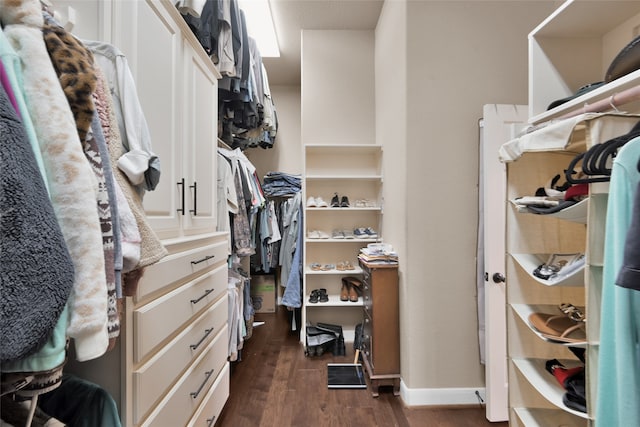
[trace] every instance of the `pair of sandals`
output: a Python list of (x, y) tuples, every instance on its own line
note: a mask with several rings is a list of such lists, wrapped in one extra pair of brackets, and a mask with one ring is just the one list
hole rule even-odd
[(544, 337), (551, 340), (566, 343), (586, 342), (586, 319), (583, 310), (569, 303), (564, 303), (557, 306), (562, 314), (536, 313), (530, 314), (528, 319), (531, 325)]
[(328, 291), (324, 288), (318, 288), (320, 289), (315, 289), (311, 291), (309, 299), (310, 304), (311, 303), (315, 303), (322, 302), (320, 303), (328, 302), (329, 300), (327, 292)]

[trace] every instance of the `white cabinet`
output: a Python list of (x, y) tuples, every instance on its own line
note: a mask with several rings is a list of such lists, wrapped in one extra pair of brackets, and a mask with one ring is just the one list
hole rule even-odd
[(144, 204), (150, 223), (161, 239), (177, 238), (213, 231), (216, 225), (215, 192), (216, 169), (215, 152), (217, 145), (217, 97), (219, 73), (175, 8), (167, 1), (144, 0), (133, 2), (118, 2), (114, 4), (115, 13), (122, 21), (122, 30), (114, 33), (121, 44), (117, 44), (127, 56), (135, 79), (139, 96), (151, 134), (153, 147), (161, 162), (161, 180), (156, 190), (145, 194)]
[[(355, 325), (362, 321), (363, 296), (359, 297), (357, 302), (341, 301), (342, 276), (362, 276), (362, 271), (357, 261), (358, 251), (369, 243), (381, 240), (382, 190), (382, 148), (378, 145), (358, 144), (352, 145), (324, 144), (305, 145), (304, 200), (321, 197), (329, 206), (325, 207), (305, 206), (304, 270), (303, 289), (303, 324), (322, 322), (342, 325), (346, 341), (353, 341)], [(309, 302), (311, 292), (316, 289), (327, 289), (328, 302)], [(337, 192), (340, 202), (345, 195), (349, 201), (349, 207), (331, 207), (331, 201)], [(354, 235), (354, 229), (368, 227), (376, 231), (376, 237)], [(333, 233), (342, 231), (352, 234), (350, 239)], [(346, 270), (340, 265), (349, 262), (352, 269)], [(313, 231), (326, 233), (325, 237), (313, 235)], [(302, 336), (304, 342), (304, 330)]]
[(60, 5), (72, 7), (80, 13), (83, 32), (75, 35), (91, 39), (100, 38), (116, 46), (124, 53), (135, 82), (137, 94), (151, 134), (152, 148), (162, 162), (160, 182), (155, 190), (144, 194), (144, 205), (149, 222), (168, 251), (168, 255), (145, 270), (134, 297), (128, 297), (123, 305), (121, 334), (117, 348), (103, 357), (86, 363), (69, 362), (67, 370), (104, 386), (117, 401), (124, 426), (154, 426), (213, 425), (229, 395), (227, 267), (229, 233), (216, 231), (216, 169), (218, 72), (170, 0), (109, 1), (60, 0)]
[(227, 398), (229, 393), (228, 384), (228, 327), (227, 272), (226, 255), (228, 234), (219, 232), (214, 236), (192, 241), (193, 249), (176, 251), (148, 268), (139, 285), (138, 295), (126, 302), (127, 336), (125, 349), (127, 388), (123, 418), (127, 426), (185, 425), (204, 406), (211, 407), (205, 412), (208, 418), (217, 416)]
[[(539, 215), (521, 212), (510, 202), (517, 197), (534, 194), (537, 188), (545, 186), (555, 174), (561, 174), (561, 184), (565, 181), (563, 172), (574, 158), (591, 147), (626, 133), (638, 122), (639, 116), (619, 113), (583, 115), (580, 110), (595, 102), (608, 99), (615, 104), (615, 95), (640, 83), (640, 71), (633, 72), (548, 111), (547, 106), (553, 101), (573, 94), (583, 85), (604, 80), (606, 70), (617, 53), (635, 37), (640, 20), (640, 1), (597, 1), (578, 0), (565, 2), (529, 35), (529, 122), (540, 127), (536, 130), (504, 145), (511, 150), (518, 144), (517, 153), (507, 164), (506, 247), (507, 330), (510, 424), (517, 426), (593, 426), (595, 404), (598, 391), (598, 365), (604, 236), (609, 183), (590, 183), (588, 199), (560, 213), (549, 215)], [(564, 343), (549, 339), (532, 327), (529, 320), (531, 313), (560, 313), (558, 307), (562, 302), (584, 307), (586, 315), (586, 339), (577, 343)], [(563, 402), (564, 389), (545, 368), (545, 362), (556, 358), (568, 367), (580, 362), (570, 347), (585, 349), (586, 399), (587, 413), (567, 407)], [(585, 267), (562, 280), (543, 281), (533, 275), (535, 268), (543, 262), (547, 255), (556, 253), (585, 253)], [(629, 113), (637, 113), (640, 109), (636, 101), (617, 107)], [(570, 123), (564, 136), (560, 136), (549, 123), (553, 118), (559, 127)]]

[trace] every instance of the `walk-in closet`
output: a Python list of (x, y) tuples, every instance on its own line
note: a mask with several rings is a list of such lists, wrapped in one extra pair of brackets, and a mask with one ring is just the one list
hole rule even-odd
[(640, 362), (638, 325), (640, 274), (640, 0), (423, 1), (419, 0), (0, 0), (0, 362), (1, 386), (0, 427), (228, 427), (261, 426), (640, 427)]

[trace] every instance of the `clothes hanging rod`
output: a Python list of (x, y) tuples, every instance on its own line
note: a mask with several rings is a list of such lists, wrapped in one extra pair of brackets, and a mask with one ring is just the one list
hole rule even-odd
[(583, 107), (561, 116), (557, 119), (564, 119), (591, 112), (604, 112), (612, 110), (618, 110), (618, 107), (640, 100), (640, 84), (631, 88), (622, 91), (618, 93), (615, 93), (608, 97), (590, 104), (585, 103)]

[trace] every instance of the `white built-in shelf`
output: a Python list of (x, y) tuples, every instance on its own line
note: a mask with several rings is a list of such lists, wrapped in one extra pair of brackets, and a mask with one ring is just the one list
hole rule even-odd
[(533, 327), (531, 325), (528, 319), (532, 313), (544, 313), (561, 315), (562, 313), (555, 305), (539, 305), (517, 304), (511, 304), (512, 309), (516, 312), (519, 317), (532, 332), (542, 340), (554, 344), (575, 347), (586, 348), (588, 342), (579, 342), (565, 343), (549, 339), (545, 337)]
[[(538, 392), (544, 398), (553, 405), (568, 413), (584, 419), (588, 418), (587, 414), (581, 412), (567, 407), (563, 402), (563, 397), (566, 392), (561, 386), (553, 375), (546, 370), (545, 365), (546, 359), (513, 359), (513, 363), (523, 376)], [(558, 361), (569, 369), (575, 367), (584, 365), (576, 360), (563, 359)]]
[(366, 153), (377, 154), (382, 152), (382, 146), (377, 144), (305, 144), (305, 149), (308, 154), (323, 154), (329, 151), (339, 154), (345, 155), (348, 154), (361, 154)]
[(640, 77), (640, 71), (633, 72), (565, 103), (551, 110), (545, 111), (550, 102), (573, 94), (582, 86), (604, 80), (606, 71), (614, 58), (635, 36), (640, 19), (640, 2), (620, 0), (603, 1), (569, 0), (564, 3), (529, 34), (529, 95), (530, 123), (541, 123), (562, 116), (594, 102), (608, 98), (627, 89), (634, 87)]
[(383, 209), (379, 206), (374, 206), (370, 207), (341, 207), (343, 208), (337, 207), (306, 207), (306, 211), (327, 211), (332, 212), (339, 211), (343, 212), (364, 211), (380, 211)]
[(374, 181), (382, 181), (382, 175), (378, 174), (374, 174), (368, 175), (365, 174), (361, 175), (339, 174), (341, 175), (306, 175), (305, 179), (309, 181), (310, 180), (322, 180), (333, 181), (351, 180)]
[(587, 422), (584, 418), (576, 416), (559, 409), (537, 408), (525, 408), (515, 407), (514, 411), (521, 422), (526, 427), (586, 427)]
[(358, 266), (351, 270), (339, 270), (335, 269), (329, 270), (314, 270), (308, 267), (305, 268), (305, 274), (308, 275), (359, 275), (363, 273), (363, 271), (361, 267)]
[(313, 303), (309, 302), (309, 295), (306, 296), (306, 300), (304, 303), (307, 308), (311, 308), (333, 307), (363, 307), (363, 299), (360, 295), (357, 302), (345, 301), (341, 301), (339, 295), (328, 295), (329, 301), (327, 302), (321, 302)]
[(584, 265), (568, 275), (557, 278), (546, 280), (539, 278), (533, 275), (534, 270), (539, 266), (547, 262), (550, 254), (511, 254), (511, 255), (520, 267), (532, 278), (538, 282), (546, 286), (577, 286), (582, 287), (585, 285), (584, 270), (585, 270)]
[(352, 239), (336, 239), (332, 238), (326, 239), (313, 239), (307, 238), (306, 241), (308, 243), (370, 243), (377, 242), (381, 240), (380, 238), (374, 239), (373, 238), (369, 239), (354, 238)]
[[(568, 221), (578, 223), (586, 224), (588, 215), (588, 198), (557, 212), (548, 214), (538, 214), (533, 212), (523, 211), (517, 211), (522, 214), (539, 215), (545, 217), (551, 217)], [(510, 202), (514, 207), (518, 208), (519, 206), (516, 199), (511, 199)]]

